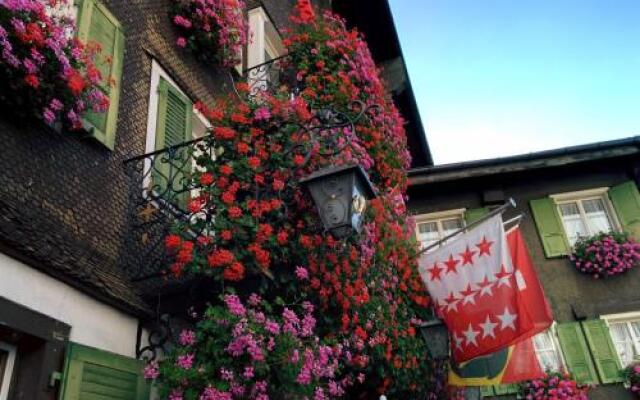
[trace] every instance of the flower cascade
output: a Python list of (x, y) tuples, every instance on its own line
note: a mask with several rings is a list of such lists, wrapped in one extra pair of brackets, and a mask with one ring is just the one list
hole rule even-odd
[(245, 3), (241, 0), (175, 0), (172, 15), (174, 25), (179, 29), (180, 35), (176, 43), (179, 47), (187, 48), (204, 61), (217, 61), (228, 67), (233, 67), (241, 62), (242, 48), (247, 44), (247, 25), (244, 15)]
[(640, 245), (624, 233), (612, 232), (608, 233), (601, 233), (588, 238), (580, 239), (575, 245), (573, 254), (571, 254), (570, 259), (573, 264), (580, 272), (591, 275), (596, 279), (608, 277), (621, 274), (635, 267), (640, 261)]
[(171, 356), (172, 364), (151, 362), (144, 370), (145, 377), (152, 379), (162, 376), (165, 381), (173, 382), (172, 386), (164, 386), (164, 398), (212, 400), (229, 399), (248, 399), (265, 400), (286, 393), (293, 398), (323, 399), (343, 395), (351, 382), (342, 373), (342, 365), (350, 356), (349, 348), (340, 343), (322, 344), (316, 333), (316, 320), (314, 316), (314, 306), (306, 301), (294, 307), (299, 313), (285, 306), (276, 314), (273, 307), (256, 294), (252, 294), (244, 304), (237, 295), (226, 294), (223, 305), (211, 307), (198, 325), (197, 331), (183, 330)]
[(638, 363), (629, 366), (622, 371), (622, 375), (625, 380), (629, 386), (629, 390), (634, 394), (640, 399), (640, 363)]
[[(237, 86), (238, 93), (211, 106), (196, 105), (213, 125), (211, 139), (216, 144), (215, 160), (203, 151), (196, 158), (197, 169), (190, 178), (199, 189), (199, 196), (188, 201), (189, 220), (176, 223), (164, 242), (172, 260), (171, 272), (176, 276), (205, 273), (226, 288), (234, 287), (241, 301), (247, 304), (246, 287), (258, 288), (266, 312), (279, 307), (279, 303), (313, 305), (317, 311), (316, 333), (318, 346), (342, 346), (343, 354), (335, 357), (341, 377), (331, 378), (339, 387), (317, 385), (310, 394), (305, 379), (295, 381), (301, 387), (284, 386), (275, 369), (264, 370), (261, 379), (295, 398), (339, 398), (345, 393), (382, 393), (413, 398), (428, 394), (436, 384), (427, 378), (432, 374), (425, 344), (414, 328), (430, 303), (417, 271), (417, 245), (405, 205), (406, 173), (409, 163), (403, 121), (385, 89), (366, 44), (358, 32), (347, 29), (343, 20), (331, 13), (317, 14), (307, 1), (300, 0), (292, 17), (293, 27), (284, 42), (288, 50), (288, 67), (296, 69), (298, 96), (286, 84), (274, 93), (253, 93), (245, 83)], [(340, 240), (322, 231), (321, 222), (309, 195), (297, 182), (310, 173), (326, 166), (361, 164), (377, 189), (377, 198), (368, 203), (362, 233)], [(220, 380), (217, 369), (203, 369), (203, 378), (176, 372), (179, 353), (160, 363), (158, 380), (167, 388), (183, 393), (186, 381), (194, 399), (204, 395), (207, 381), (218, 391), (228, 391), (230, 387)], [(204, 321), (195, 328), (200, 345), (190, 351), (196, 355), (207, 351), (225, 352)], [(328, 110), (339, 110), (354, 124), (322, 124)], [(220, 359), (226, 370), (239, 371), (246, 366), (233, 357)], [(212, 235), (202, 234), (194, 239), (193, 232), (216, 232)], [(218, 329), (232, 331), (232, 324)], [(326, 151), (337, 146), (339, 152)]]
[(109, 99), (99, 87), (106, 83), (96, 62), (109, 63), (108, 59), (99, 59), (100, 46), (96, 44), (84, 44), (74, 38), (75, 30), (74, 24), (66, 18), (53, 15), (52, 9), (66, 2), (58, 0), (50, 0), (49, 3), (39, 0), (8, 0), (0, 2), (0, 76), (1, 100), (17, 107), (25, 107), (36, 112), (47, 124), (52, 125), (59, 122), (73, 129), (82, 128), (81, 117), (85, 112), (105, 112), (109, 105)]
[(557, 399), (588, 400), (588, 387), (578, 385), (568, 374), (555, 372), (547, 374), (544, 378), (531, 380), (524, 383), (521, 387), (521, 397), (527, 400), (553, 400)]

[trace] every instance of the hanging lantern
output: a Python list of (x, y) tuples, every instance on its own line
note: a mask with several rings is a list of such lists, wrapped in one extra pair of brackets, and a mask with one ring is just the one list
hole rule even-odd
[(354, 232), (361, 232), (362, 216), (366, 208), (368, 200), (376, 198), (374, 189), (365, 171), (359, 166), (352, 166), (328, 167), (316, 172), (303, 179), (301, 183), (309, 190), (325, 228), (338, 238), (344, 238), (349, 236)]

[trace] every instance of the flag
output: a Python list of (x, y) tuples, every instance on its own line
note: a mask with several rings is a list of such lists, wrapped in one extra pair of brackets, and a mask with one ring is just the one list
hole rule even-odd
[(487, 386), (513, 383), (543, 377), (544, 373), (537, 358), (532, 338), (527, 338), (509, 347), (487, 355), (459, 364), (453, 363), (449, 370), (448, 383), (453, 386)]
[[(533, 338), (527, 338), (506, 349), (459, 364), (453, 363), (449, 371), (449, 384), (456, 386), (485, 386), (514, 383), (543, 377), (545, 374), (536, 355)], [(516, 227), (507, 232), (506, 237), (515, 272), (516, 283), (534, 324), (532, 335), (547, 330), (553, 320), (551, 310), (534, 269), (533, 264), (523, 239), (520, 229)]]
[(519, 227), (515, 227), (508, 232), (506, 236), (515, 272), (516, 281), (522, 298), (534, 324), (534, 328), (531, 334), (534, 335), (547, 329), (551, 326), (553, 319), (551, 309), (540, 282), (535, 271), (533, 264)]
[(483, 222), (473, 229), (461, 235), (435, 251), (423, 254), (419, 261), (419, 271), (433, 300), (436, 311), (446, 324), (451, 336), (451, 349), (454, 361), (459, 363), (503, 349), (534, 334), (536, 326), (527, 307), (519, 285), (527, 283), (523, 273), (516, 273), (508, 246), (500, 215), (496, 215)]

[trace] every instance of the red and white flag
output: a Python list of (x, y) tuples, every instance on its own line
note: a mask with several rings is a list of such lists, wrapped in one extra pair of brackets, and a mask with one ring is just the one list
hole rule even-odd
[[(419, 261), (419, 270), (431, 296), (436, 310), (447, 326), (451, 336), (451, 348), (454, 360), (458, 363), (491, 353), (511, 345), (540, 331), (541, 325), (537, 325), (533, 319), (529, 308), (535, 307), (530, 298), (524, 298), (522, 289), (526, 289), (529, 283), (521, 273), (515, 269), (507, 242), (500, 214), (496, 215), (438, 249), (422, 255)], [(532, 292), (530, 285), (528, 293)]]

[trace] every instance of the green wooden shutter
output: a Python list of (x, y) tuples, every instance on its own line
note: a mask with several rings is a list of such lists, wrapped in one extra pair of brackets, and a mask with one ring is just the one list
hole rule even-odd
[(582, 322), (586, 338), (590, 348), (600, 379), (603, 384), (618, 382), (622, 381), (619, 375), (621, 367), (614, 345), (610, 336), (609, 329), (604, 320), (599, 319), (595, 319)]
[(480, 389), (481, 397), (491, 397), (495, 395), (494, 388), (493, 386), (480, 386)]
[(142, 370), (144, 365), (142, 361), (69, 342), (65, 359), (65, 369), (63, 373), (62, 383), (59, 400), (104, 400), (108, 399), (149, 400), (149, 384), (144, 378)]
[[(192, 120), (193, 106), (191, 101), (165, 79), (161, 78), (158, 89), (158, 106), (155, 149), (159, 150), (178, 145), (192, 139)], [(185, 184), (191, 170), (192, 163), (189, 149), (185, 147), (177, 150), (173, 158), (169, 160), (163, 160), (163, 154), (156, 157), (155, 164), (154, 182), (165, 199), (172, 201), (176, 196), (176, 192), (180, 192)], [(186, 192), (177, 195), (177, 203), (181, 205), (185, 204), (188, 195)]]
[(569, 254), (569, 246), (562, 223), (555, 202), (550, 198), (542, 198), (544, 199), (531, 200), (530, 204), (535, 222), (542, 242), (546, 257), (555, 257)]
[(124, 51), (124, 37), (122, 26), (109, 10), (96, 0), (80, 0), (78, 7), (78, 38), (85, 43), (98, 43), (103, 48), (97, 58), (96, 64), (102, 75), (104, 81), (100, 88), (109, 98), (110, 102), (108, 110), (104, 113), (96, 113), (88, 112), (84, 117), (84, 124), (94, 138), (98, 140), (111, 150), (114, 148), (122, 74)]
[(496, 395), (506, 395), (515, 394), (519, 392), (519, 385), (515, 384), (502, 384), (500, 385), (494, 385), (493, 387)]
[(598, 384), (597, 375), (579, 322), (558, 323), (556, 329), (561, 349), (563, 354), (569, 371), (579, 383), (586, 384)]
[(633, 236), (636, 240), (640, 240), (640, 193), (636, 185), (633, 181), (629, 181), (613, 187), (609, 191), (609, 196), (612, 202), (619, 220), (624, 230)]
[(470, 224), (478, 220), (484, 216), (489, 213), (489, 209), (486, 207), (481, 207), (483, 208), (470, 209), (466, 210), (464, 215), (466, 224)]

